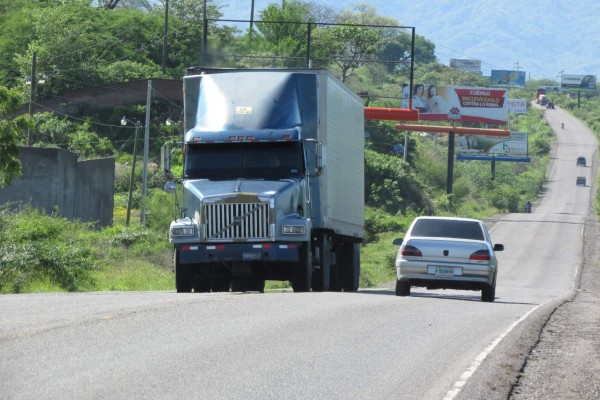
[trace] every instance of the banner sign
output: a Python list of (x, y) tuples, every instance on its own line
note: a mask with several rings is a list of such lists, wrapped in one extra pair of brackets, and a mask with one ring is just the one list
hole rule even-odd
[(526, 82), (526, 71), (495, 70), (491, 70), (491, 74), (490, 81), (492, 86), (513, 86), (524, 87)]
[(427, 85), (415, 84), (411, 93), (407, 84), (403, 84), (402, 107), (409, 108), (409, 96), (412, 96), (412, 107), (420, 111), (419, 120), (450, 121), (495, 124), (506, 124), (508, 112), (507, 89)]
[(481, 60), (455, 59), (450, 59), (449, 66), (452, 68), (458, 69), (462, 71), (469, 72), (477, 73), (481, 76)]
[(528, 136), (526, 132), (511, 132), (510, 137), (508, 138), (495, 137), (483, 135), (458, 135), (458, 146), (457, 153), (465, 155), (482, 155), (521, 156), (527, 156), (528, 152)]
[(591, 91), (596, 91), (596, 76), (592, 75), (581, 75), (561, 74), (561, 88), (570, 90)]
[(508, 113), (517, 114), (526, 114), (527, 112), (527, 100), (525, 99), (508, 99)]

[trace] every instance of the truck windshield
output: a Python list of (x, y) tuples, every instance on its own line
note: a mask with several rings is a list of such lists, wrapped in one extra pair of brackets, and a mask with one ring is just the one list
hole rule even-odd
[(266, 179), (273, 178), (277, 179), (302, 176), (304, 172), (301, 142), (251, 143), (224, 143), (190, 144), (186, 145), (183, 176), (189, 179), (201, 179), (262, 178)]

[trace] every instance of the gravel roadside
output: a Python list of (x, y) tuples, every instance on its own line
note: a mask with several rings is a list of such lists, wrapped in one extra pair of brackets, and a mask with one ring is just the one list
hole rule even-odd
[(600, 399), (600, 268), (598, 264), (600, 251), (600, 226), (595, 215), (590, 215), (586, 223), (583, 248), (584, 256), (579, 288), (573, 298), (557, 308), (545, 325), (538, 342), (529, 355), (517, 383), (513, 388), (509, 399), (516, 400), (559, 399), (563, 400)]

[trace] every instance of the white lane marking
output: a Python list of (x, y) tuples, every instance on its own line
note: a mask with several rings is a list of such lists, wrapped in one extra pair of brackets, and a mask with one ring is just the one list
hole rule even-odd
[(551, 301), (549, 301), (533, 308), (510, 326), (507, 330), (500, 335), (485, 349), (480, 353), (467, 369), (454, 384), (443, 399), (444, 400), (452, 400), (457, 396), (468, 380), (475, 372), (485, 359), (504, 338), (520, 323), (536, 310)]

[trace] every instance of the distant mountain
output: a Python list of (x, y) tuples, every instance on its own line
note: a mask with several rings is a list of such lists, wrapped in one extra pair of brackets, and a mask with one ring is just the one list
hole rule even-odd
[[(441, 63), (448, 65), (450, 58), (481, 60), (483, 75), (489, 75), (492, 69), (525, 71), (530, 79), (550, 78), (559, 81), (559, 73), (600, 75), (600, 53), (597, 46), (600, 41), (600, 2), (596, 0), (503, 0), (480, 0), (472, 1), (438, 0), (421, 1), (409, 0), (370, 0), (365, 2), (376, 8), (379, 14), (396, 19), (403, 26), (415, 27), (416, 33), (436, 44), (436, 55)], [(229, 0), (222, 10), (226, 19), (250, 19), (251, 0)], [(315, 0), (316, 3), (325, 5), (337, 10), (352, 8), (355, 2), (344, 0)], [(254, 0), (255, 19), (259, 19), (259, 11), (275, 1)]]

